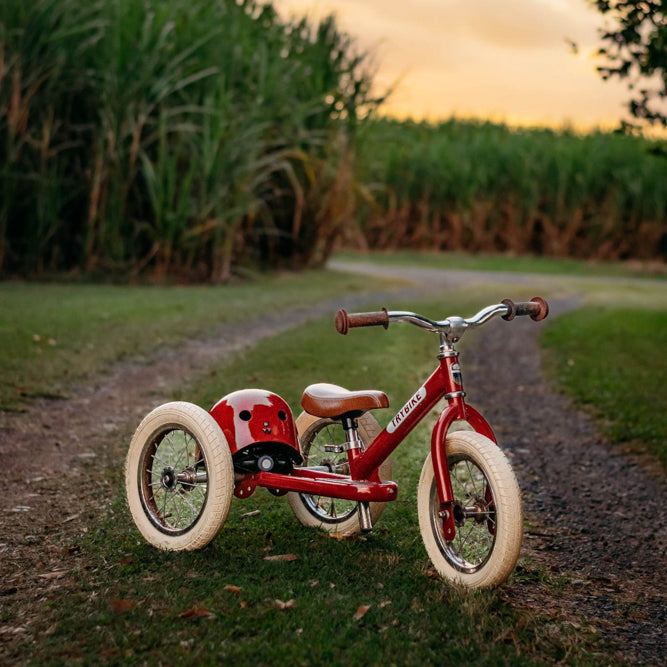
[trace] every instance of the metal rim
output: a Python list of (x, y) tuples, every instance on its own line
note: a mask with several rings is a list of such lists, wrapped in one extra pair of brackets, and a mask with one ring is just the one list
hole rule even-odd
[[(306, 432), (306, 436), (301, 444), (304, 461), (304, 467), (313, 466), (327, 466), (333, 472), (344, 474), (348, 472), (347, 456), (346, 452), (338, 453), (325, 451), (324, 445), (343, 445), (346, 441), (344, 432), (341, 423), (333, 420), (323, 420), (318, 422)], [(325, 523), (339, 523), (348, 519), (357, 512), (358, 502), (342, 499), (337, 499), (325, 496), (306, 494), (301, 493), (300, 496), (307, 510), (319, 520)]]
[(138, 472), (139, 494), (144, 511), (151, 522), (159, 531), (172, 536), (184, 534), (193, 528), (200, 519), (206, 506), (208, 495), (208, 469), (204, 450), (195, 436), (181, 425), (169, 425), (163, 427), (148, 440), (142, 452)]
[(454, 510), (456, 525), (456, 537), (450, 542), (443, 537), (442, 520), (439, 516), (439, 500), (434, 477), (430, 497), (430, 517), (432, 529), (440, 551), (453, 568), (463, 573), (470, 574), (477, 572), (487, 563), (494, 549), (496, 533), (496, 518), (494, 493), (486, 475), (473, 459), (467, 456), (460, 456), (447, 459), (455, 499)]

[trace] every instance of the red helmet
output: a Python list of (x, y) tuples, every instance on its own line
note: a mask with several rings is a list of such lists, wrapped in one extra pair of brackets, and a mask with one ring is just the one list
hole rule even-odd
[(235, 466), (245, 472), (258, 470), (281, 472), (290, 472), (294, 463), (299, 464), (303, 462), (298, 442), (298, 435), (290, 407), (281, 397), (274, 393), (259, 389), (244, 389), (227, 394), (211, 408), (210, 412), (222, 430), (229, 444)]

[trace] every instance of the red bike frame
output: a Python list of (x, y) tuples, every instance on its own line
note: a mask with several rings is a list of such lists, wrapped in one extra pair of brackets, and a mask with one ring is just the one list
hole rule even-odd
[(382, 482), (378, 475), (378, 468), (402, 442), (405, 438), (430, 412), (443, 397), (448, 403), (433, 428), (431, 440), (431, 452), (445, 538), (451, 541), (455, 534), (454, 514), (451, 510), (454, 500), (446, 456), (446, 435), (453, 422), (459, 420), (467, 422), (474, 430), (496, 442), (494, 434), (489, 424), (474, 408), (466, 404), (457, 352), (450, 347), (442, 354), (437, 368), (365, 450), (349, 449), (348, 454), (350, 477), (296, 467), (289, 476), (264, 471), (246, 475), (237, 482), (235, 492), (238, 497), (245, 498), (252, 494), (257, 486), (266, 487), (277, 493), (291, 491), (358, 501), (388, 502), (396, 499), (398, 486), (393, 482)]

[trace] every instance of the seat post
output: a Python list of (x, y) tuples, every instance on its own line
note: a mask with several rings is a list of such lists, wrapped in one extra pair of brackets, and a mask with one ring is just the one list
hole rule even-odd
[(355, 449), (363, 449), (363, 443), (358, 435), (358, 425), (356, 419), (348, 415), (344, 415), (341, 419), (342, 425), (346, 435), (346, 450)]
[[(359, 437), (357, 420), (348, 415), (346, 415), (341, 418), (342, 425), (346, 435), (346, 443), (345, 447), (348, 452), (348, 459), (354, 458), (358, 451), (363, 449), (363, 443)], [(369, 503), (368, 501), (360, 501), (358, 504), (359, 519), (361, 531), (365, 533), (372, 531), (372, 520)]]

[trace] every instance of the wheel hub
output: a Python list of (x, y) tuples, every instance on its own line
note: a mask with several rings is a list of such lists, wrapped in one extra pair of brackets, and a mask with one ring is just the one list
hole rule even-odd
[(173, 467), (166, 467), (162, 473), (161, 479), (161, 483), (164, 488), (169, 491), (173, 491), (175, 488), (178, 482), (176, 473)]
[(455, 501), (453, 509), (455, 523), (457, 527), (462, 527), (465, 523), (466, 519), (471, 519), (480, 525), (489, 520), (490, 510), (489, 504), (483, 499), (479, 498), (470, 498), (468, 504), (465, 505), (459, 501)]
[(473, 506), (475, 514), (473, 514), (474, 519), (477, 524), (482, 524), (488, 520), (490, 509), (488, 503), (484, 500), (480, 498), (476, 498)]

